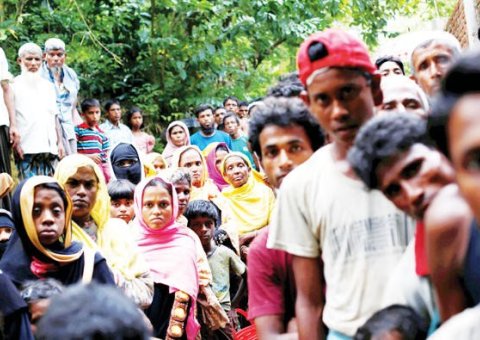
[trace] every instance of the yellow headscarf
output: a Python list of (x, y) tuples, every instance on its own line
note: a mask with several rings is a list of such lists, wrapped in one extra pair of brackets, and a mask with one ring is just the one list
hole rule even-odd
[(159, 153), (155, 152), (151, 152), (143, 156), (144, 161), (145, 173), (146, 177), (152, 177), (156, 175), (157, 173), (156, 169), (154, 168), (154, 164), (153, 164), (159, 157), (165, 166), (164, 170), (168, 168), (168, 165), (166, 161), (163, 156)]
[(136, 255), (138, 252), (132, 236), (132, 232), (124, 221), (116, 218), (110, 218), (110, 199), (104, 177), (99, 167), (89, 158), (80, 154), (73, 154), (66, 157), (59, 162), (54, 177), (64, 186), (70, 177), (76, 174), (79, 168), (84, 167), (89, 167), (93, 169), (98, 181), (98, 189), (95, 203), (91, 211), (91, 216), (95, 222), (97, 227), (97, 238), (96, 242), (79, 226), (73, 221), (73, 238), (82, 243), (91, 249), (99, 250), (106, 259), (109, 266), (122, 274), (125, 279), (131, 280), (148, 270), (145, 262), (136, 260)]
[(222, 195), (227, 199), (240, 236), (249, 232), (261, 229), (269, 223), (270, 214), (273, 208), (275, 197), (273, 191), (264, 182), (262, 174), (253, 169), (248, 159), (243, 153), (237, 152), (230, 152), (224, 159), (221, 166), (223, 176), (225, 180), (231, 184), (225, 174), (225, 167), (226, 161), (232, 157), (240, 157), (250, 169), (248, 181), (243, 186), (236, 188), (231, 185), (222, 191)]
[[(20, 198), (20, 207), (21, 215), (26, 233), (30, 241), (37, 250), (48, 258), (60, 263), (69, 263), (76, 260), (82, 256), (83, 252), (83, 248), (80, 247), (80, 250), (72, 254), (63, 254), (56, 252), (54, 252), (44, 247), (39, 240), (32, 214), (34, 202), (35, 191), (35, 187), (41, 184), (50, 183), (59, 183), (53, 178), (45, 176), (35, 176), (25, 181), (21, 189)], [(67, 194), (67, 204), (65, 208), (65, 227), (63, 235), (63, 243), (65, 248), (71, 247), (72, 242), (72, 227), (71, 223), (72, 209), (72, 203)]]
[(194, 145), (187, 145), (189, 146), (184, 146), (175, 151), (172, 160), (172, 168), (175, 169), (180, 167), (180, 161), (181, 157), (186, 151), (191, 150), (195, 150), (199, 155), (201, 159), (203, 171), (202, 176), (200, 180), (201, 184), (199, 188), (192, 185), (190, 197), (190, 201), (202, 199), (205, 200), (210, 200), (219, 196), (220, 194), (217, 187), (213, 182), (208, 176), (208, 171), (206, 161), (202, 153), (198, 147)]

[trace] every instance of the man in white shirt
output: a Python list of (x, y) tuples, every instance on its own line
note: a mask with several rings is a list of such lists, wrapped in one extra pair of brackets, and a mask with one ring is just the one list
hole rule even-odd
[(20, 47), (17, 60), (23, 73), (15, 78), (12, 86), (15, 109), (15, 115), (21, 142), (15, 148), (17, 165), (20, 179), (27, 178), (37, 175), (53, 175), (56, 163), (64, 154), (64, 149), (61, 140), (61, 132), (57, 117), (58, 113), (55, 90), (52, 84), (41, 77), (40, 70), (42, 59), (42, 49), (34, 43), (26, 43)]
[[(297, 58), (300, 79), (307, 90), (301, 96), (330, 138), (331, 143), (320, 149), (308, 160), (296, 168), (284, 179), (279, 191), (277, 206), (271, 218), (269, 239), (267, 246), (286, 251), (293, 255), (293, 269), (297, 290), (296, 311), (299, 339), (319, 339), (325, 337), (323, 323), (329, 328), (328, 339), (349, 339), (364, 322), (376, 311), (381, 308), (380, 299), (388, 278), (399, 261), (413, 233), (413, 222), (402, 213), (377, 190), (370, 191), (358, 180), (346, 159), (349, 150), (360, 127), (373, 116), (375, 104), (381, 104), (382, 95), (379, 85), (380, 77), (370, 59), (367, 48), (362, 42), (342, 31), (331, 29), (311, 35), (300, 47)], [(326, 298), (324, 303), (322, 275), (326, 283)], [(319, 265), (320, 256), (324, 263), (323, 273)]]
[[(11, 174), (10, 157), (10, 148), (16, 144), (18, 140), (18, 133), (16, 125), (15, 115), (10, 84), (12, 76), (11, 75), (8, 68), (8, 63), (4, 51), (0, 47), (0, 81), (2, 89), (0, 92), (0, 173), (6, 173)], [(10, 211), (10, 196), (6, 195), (0, 202), (0, 206)]]

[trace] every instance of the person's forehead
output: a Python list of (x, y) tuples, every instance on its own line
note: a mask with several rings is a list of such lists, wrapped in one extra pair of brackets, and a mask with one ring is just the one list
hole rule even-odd
[(405, 83), (401, 84), (391, 82), (384, 85), (382, 85), (383, 99), (384, 103), (392, 101), (402, 101), (406, 99), (414, 99), (423, 104), (420, 96), (419, 89), (412, 84)]
[(242, 164), (246, 164), (245, 160), (241, 157), (236, 155), (228, 157), (225, 161), (225, 166), (237, 164), (244, 163)]
[(264, 148), (271, 146), (279, 146), (283, 144), (287, 144), (295, 141), (299, 141), (304, 142), (310, 144), (308, 136), (305, 130), (302, 126), (297, 125), (281, 126), (270, 124), (265, 127), (261, 132), (259, 136), (259, 139), (261, 147)]
[(379, 70), (401, 69), (399, 65), (396, 63), (392, 61), (386, 61), (380, 66)]
[(309, 93), (315, 85), (315, 88), (325, 90), (327, 91), (332, 89), (336, 89), (340, 84), (347, 83), (360, 82), (367, 79), (361, 75), (359, 71), (345, 68), (328, 68), (326, 71), (320, 72), (313, 78), (311, 82), (307, 87)]
[(236, 123), (237, 122), (235, 117), (231, 116), (226, 118), (225, 119), (225, 123), (230, 122)]
[(22, 59), (25, 58), (41, 58), (42, 56), (41, 54), (37, 53), (32, 53), (28, 52), (23, 55)]
[(207, 109), (199, 113), (199, 117), (212, 115), (213, 114), (211, 109)]
[(433, 43), (427, 46), (419, 48), (416, 49), (413, 54), (413, 58), (414, 62), (416, 61), (417, 63), (422, 61), (430, 57), (434, 57), (438, 55), (443, 54), (453, 55), (453, 52), (451, 47), (445, 43), (441, 42), (433, 42)]
[(198, 152), (194, 149), (189, 149), (182, 153), (181, 158), (183, 161), (190, 160), (188, 161), (195, 160), (201, 160), (201, 157)]
[(94, 169), (89, 166), (82, 166), (77, 169), (76, 173), (71, 176), (70, 179), (82, 180), (87, 181), (97, 181), (97, 178)]
[(46, 53), (49, 54), (57, 55), (60, 54), (65, 54), (65, 50), (61, 49), (49, 49), (51, 50), (47, 50)]

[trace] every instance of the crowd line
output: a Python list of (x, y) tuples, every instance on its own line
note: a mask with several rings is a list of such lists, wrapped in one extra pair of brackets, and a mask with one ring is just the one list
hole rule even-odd
[(479, 339), (480, 269), (476, 266), (480, 260), (480, 116), (480, 51), (463, 51), (455, 37), (445, 32), (437, 32), (411, 49), (409, 76), (403, 62), (395, 56), (380, 56), (374, 63), (365, 44), (348, 32), (328, 28), (305, 39), (297, 52), (297, 72), (286, 75), (261, 98), (249, 104), (229, 95), (219, 107), (203, 104), (193, 110), (199, 131), (180, 120), (171, 122), (165, 130), (166, 145), (161, 153), (154, 151), (156, 138), (143, 130), (143, 110), (134, 106), (124, 115), (120, 101), (83, 98), (76, 71), (66, 65), (66, 44), (58, 38), (49, 38), (42, 47), (29, 41), (17, 50), (21, 74), (13, 78), (4, 53), (0, 48), (0, 252), (0, 339), (332, 339)]

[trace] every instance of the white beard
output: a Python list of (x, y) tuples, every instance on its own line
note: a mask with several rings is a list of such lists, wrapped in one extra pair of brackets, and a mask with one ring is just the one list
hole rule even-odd
[(24, 67), (26, 66), (21, 65), (21, 76), (28, 87), (35, 89), (40, 85), (39, 81), (43, 78), (41, 77), (40, 68), (38, 71), (34, 72), (29, 71)]

